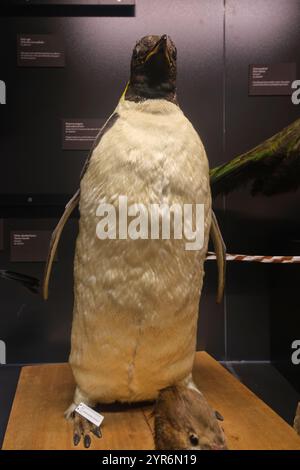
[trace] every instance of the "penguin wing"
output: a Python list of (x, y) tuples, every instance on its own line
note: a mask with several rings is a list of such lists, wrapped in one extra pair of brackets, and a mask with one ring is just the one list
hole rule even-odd
[[(80, 199), (80, 187), (78, 189), (70, 200), (67, 204), (65, 208), (64, 212), (59, 221), (52, 234), (49, 248), (48, 255), (45, 267), (43, 280), (42, 287), (42, 291), (43, 299), (46, 300), (48, 299), (49, 284), (52, 268), (53, 263), (62, 232), (67, 221), (74, 210), (78, 206)], [(84, 165), (80, 177), (80, 182), (87, 170), (94, 150), (99, 144), (101, 140), (104, 135), (114, 124), (118, 118), (118, 115), (115, 111), (108, 119), (103, 126), (99, 132), (95, 140)]]
[(218, 280), (217, 299), (217, 303), (221, 302), (224, 294), (226, 271), (226, 247), (214, 212), (212, 210), (212, 217), (210, 233), (213, 243), (216, 255), (217, 260), (218, 272)]
[(80, 197), (80, 189), (78, 189), (66, 206), (63, 214), (55, 228), (52, 234), (49, 247), (47, 260), (46, 262), (42, 287), (42, 291), (43, 299), (46, 300), (48, 299), (48, 294), (49, 282), (52, 269), (53, 262), (57, 249), (60, 238), (65, 225), (70, 216), (79, 203)]

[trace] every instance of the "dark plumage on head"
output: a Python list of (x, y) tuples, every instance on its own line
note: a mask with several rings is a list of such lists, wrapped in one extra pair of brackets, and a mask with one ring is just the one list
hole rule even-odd
[(125, 96), (125, 100), (139, 101), (147, 99), (166, 99), (176, 103), (176, 65), (177, 53), (175, 45), (169, 36), (165, 35), (161, 36), (154, 35), (150, 35), (144, 37), (137, 42), (134, 48), (131, 61), (131, 74), (129, 84)]

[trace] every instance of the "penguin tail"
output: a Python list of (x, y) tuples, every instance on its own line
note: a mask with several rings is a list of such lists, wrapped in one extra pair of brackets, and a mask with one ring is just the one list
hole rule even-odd
[(40, 280), (34, 277), (19, 273), (7, 270), (0, 270), (0, 278), (17, 282), (31, 292), (36, 294), (40, 293)]

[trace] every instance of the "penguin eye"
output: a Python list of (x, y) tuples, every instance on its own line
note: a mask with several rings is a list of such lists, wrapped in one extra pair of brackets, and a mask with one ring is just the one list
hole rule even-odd
[(199, 444), (199, 440), (197, 436), (195, 434), (191, 434), (189, 437), (190, 442), (192, 446), (197, 446)]

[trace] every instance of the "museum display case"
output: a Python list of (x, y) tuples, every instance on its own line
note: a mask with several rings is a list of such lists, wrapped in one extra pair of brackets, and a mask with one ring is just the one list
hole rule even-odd
[(300, 432), (300, 372), (300, 329), (298, 281), (300, 267), (299, 238), (300, 135), (299, 0), (11, 0), (0, 4), (0, 128), (0, 443), (3, 450), (154, 450), (158, 451), (215, 450), (300, 450)]

